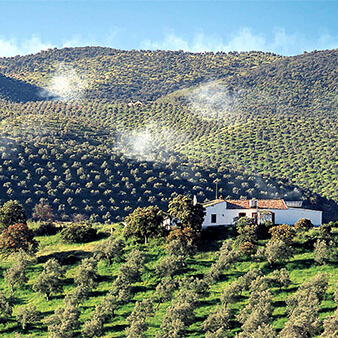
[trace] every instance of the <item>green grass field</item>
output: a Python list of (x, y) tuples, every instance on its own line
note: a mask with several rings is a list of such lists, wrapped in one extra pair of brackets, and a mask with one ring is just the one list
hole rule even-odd
[[(110, 234), (110, 225), (97, 225), (101, 239), (97, 241), (84, 244), (68, 244), (61, 241), (60, 234), (49, 236), (41, 236), (36, 238), (40, 244), (35, 258), (29, 266), (27, 275), (29, 280), (25, 287), (14, 290), (15, 304), (11, 318), (6, 322), (0, 324), (0, 337), (14, 337), (16, 332), (23, 337), (43, 337), (48, 336), (47, 325), (43, 321), (30, 326), (24, 332), (16, 321), (15, 316), (19, 307), (28, 304), (36, 306), (37, 310), (41, 311), (44, 319), (52, 314), (57, 306), (62, 306), (65, 294), (70, 293), (74, 287), (73, 279), (76, 274), (82, 258), (89, 257), (97, 244)], [(335, 284), (338, 279), (338, 270), (335, 262), (320, 266), (314, 264), (313, 251), (300, 248), (296, 248), (295, 255), (284, 265), (289, 272), (292, 283), (286, 288), (281, 291), (277, 288), (270, 289), (273, 294), (273, 327), (279, 330), (283, 327), (287, 319), (285, 311), (285, 299), (291, 294), (296, 291), (299, 285), (319, 272), (326, 272), (329, 277), (329, 287), (321, 306), (320, 319), (333, 314), (336, 306), (333, 300), (333, 295)], [(126, 328), (128, 324), (126, 319), (133, 309), (135, 302), (152, 296), (160, 279), (154, 274), (154, 268), (159, 259), (165, 255), (164, 244), (164, 239), (152, 239), (147, 246), (135, 244), (131, 240), (127, 241), (126, 251), (130, 251), (136, 245), (145, 250), (146, 254), (146, 263), (142, 275), (142, 281), (133, 285), (134, 296), (128, 304), (118, 307), (115, 318), (105, 325), (105, 337), (124, 337)], [(267, 262), (257, 262), (250, 258), (243, 258), (230, 269), (224, 272), (220, 280), (211, 286), (209, 294), (205, 298), (201, 298), (198, 307), (195, 311), (196, 321), (187, 329), (187, 337), (204, 337), (204, 332), (200, 329), (201, 324), (212, 310), (220, 303), (220, 297), (225, 286), (251, 269), (260, 267), (265, 275), (270, 274), (274, 269), (269, 266)], [(63, 287), (63, 294), (53, 294), (49, 302), (46, 301), (44, 295), (33, 292), (32, 286), (38, 275), (42, 270), (43, 263), (51, 257), (57, 258), (67, 269)], [(89, 299), (79, 306), (81, 313), (80, 320), (82, 325), (90, 317), (95, 307), (109, 291), (122, 263), (115, 263), (108, 268), (105, 260), (101, 260), (98, 265), (98, 270), (100, 278), (97, 288), (91, 292)], [(182, 274), (174, 277), (180, 279), (184, 275), (201, 277), (207, 273), (211, 265), (217, 258), (217, 252), (226, 236), (224, 238), (212, 239), (204, 239), (199, 251), (192, 257), (187, 260), (187, 265)], [(146, 336), (153, 337), (160, 329), (162, 318), (169, 303), (162, 303), (153, 317), (148, 318), (147, 322), (149, 326)], [(1, 258), (0, 268), (1, 272), (0, 289), (9, 297), (9, 288), (3, 278), (4, 270), (10, 266), (12, 258)], [(247, 302), (249, 294), (246, 290), (237, 303), (229, 305), (236, 314)], [(233, 320), (228, 336), (233, 337), (235, 333), (240, 331), (240, 323)], [(81, 336), (81, 330), (75, 331), (75, 336)], [(119, 227), (115, 225), (115, 233), (119, 233)], [(34, 228), (37, 224), (29, 224)]]

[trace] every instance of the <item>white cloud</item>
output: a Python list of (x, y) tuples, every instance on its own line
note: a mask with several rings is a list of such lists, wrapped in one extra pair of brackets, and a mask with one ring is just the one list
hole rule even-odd
[(213, 52), (220, 51), (228, 52), (231, 51), (266, 51), (273, 52), (285, 55), (294, 55), (299, 54), (306, 50), (306, 51), (338, 48), (338, 38), (328, 34), (323, 34), (310, 39), (302, 35), (294, 33), (288, 33), (282, 28), (275, 29), (273, 35), (272, 39), (263, 34), (254, 34), (250, 28), (242, 28), (226, 40), (218, 36), (210, 36), (203, 33), (198, 33), (189, 41), (171, 32), (165, 35), (163, 41), (144, 40), (141, 45), (141, 49), (181, 50), (194, 52), (213, 51)]
[(19, 41), (13, 38), (7, 39), (0, 37), (0, 57), (9, 57), (19, 55), (24, 55), (29, 54), (36, 53), (42, 50), (47, 50), (45, 49), (56, 47), (48, 42), (42, 42), (38, 36), (33, 35), (31, 38)]

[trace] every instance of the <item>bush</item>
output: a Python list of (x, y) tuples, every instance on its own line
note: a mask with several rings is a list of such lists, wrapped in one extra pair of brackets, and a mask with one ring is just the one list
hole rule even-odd
[(26, 223), (27, 219), (26, 213), (21, 204), (17, 201), (9, 200), (11, 201), (6, 202), (0, 209), (0, 226), (2, 229), (7, 228), (12, 225), (14, 224), (21, 223)]
[(258, 227), (254, 222), (253, 218), (245, 217), (241, 217), (236, 221), (235, 226), (238, 234), (237, 239), (237, 243), (251, 242), (255, 241), (257, 239), (257, 235)]
[(37, 229), (35, 229), (34, 234), (35, 232), (35, 236), (49, 236), (54, 235), (60, 231), (60, 230), (62, 230), (53, 223), (49, 222), (47, 223), (41, 223)]
[(93, 241), (97, 236), (97, 230), (91, 227), (93, 226), (86, 224), (73, 224), (63, 228), (60, 235), (62, 240), (73, 243), (81, 243)]
[(254, 251), (254, 244), (252, 242), (248, 241), (245, 242), (239, 246), (239, 252), (244, 255), (246, 256), (250, 256)]
[(277, 241), (279, 240), (289, 244), (292, 243), (295, 233), (294, 229), (290, 226), (286, 224), (282, 224), (282, 225), (275, 226), (271, 228), (270, 228), (269, 232), (271, 235), (271, 240), (273, 241)]
[(299, 219), (295, 224), (294, 227), (297, 233), (298, 232), (305, 232), (313, 228), (313, 225), (309, 219), (301, 218), (303, 219)]
[(23, 223), (18, 223), (20, 224), (15, 224), (10, 226), (1, 233), (0, 240), (0, 249), (5, 252), (15, 252), (21, 249), (27, 252), (33, 252), (37, 249), (38, 243), (34, 239), (34, 232), (30, 229), (29, 229), (27, 225)]

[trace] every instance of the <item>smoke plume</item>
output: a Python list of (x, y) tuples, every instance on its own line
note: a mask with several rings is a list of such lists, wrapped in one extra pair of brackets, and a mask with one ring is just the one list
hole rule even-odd
[(170, 156), (179, 145), (182, 144), (184, 138), (184, 134), (174, 130), (170, 130), (167, 128), (161, 128), (156, 123), (145, 126), (143, 129), (137, 129), (130, 131), (125, 131), (117, 136), (115, 147), (125, 155), (131, 158), (137, 158), (141, 160), (158, 162), (159, 161), (167, 161)]
[(238, 93), (233, 93), (228, 90), (225, 85), (215, 81), (203, 84), (196, 88), (187, 95), (186, 98), (192, 111), (202, 118), (209, 120), (220, 120), (230, 122), (237, 118), (240, 111), (238, 99)]
[(41, 94), (41, 96), (48, 99), (53, 98), (64, 101), (79, 101), (83, 98), (88, 84), (86, 78), (85, 74), (80, 73), (76, 70), (70, 66), (63, 63), (60, 63), (57, 68), (46, 87)]

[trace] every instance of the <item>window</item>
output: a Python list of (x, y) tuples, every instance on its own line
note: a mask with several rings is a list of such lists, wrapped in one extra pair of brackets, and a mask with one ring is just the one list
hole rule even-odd
[(246, 213), (239, 213), (238, 216), (238, 218), (245, 217), (246, 217)]
[(252, 217), (254, 221), (254, 224), (258, 224), (258, 215), (255, 211), (253, 214), (252, 212)]
[(216, 214), (212, 214), (211, 217), (211, 223), (216, 223), (217, 219), (216, 215), (217, 216)]

